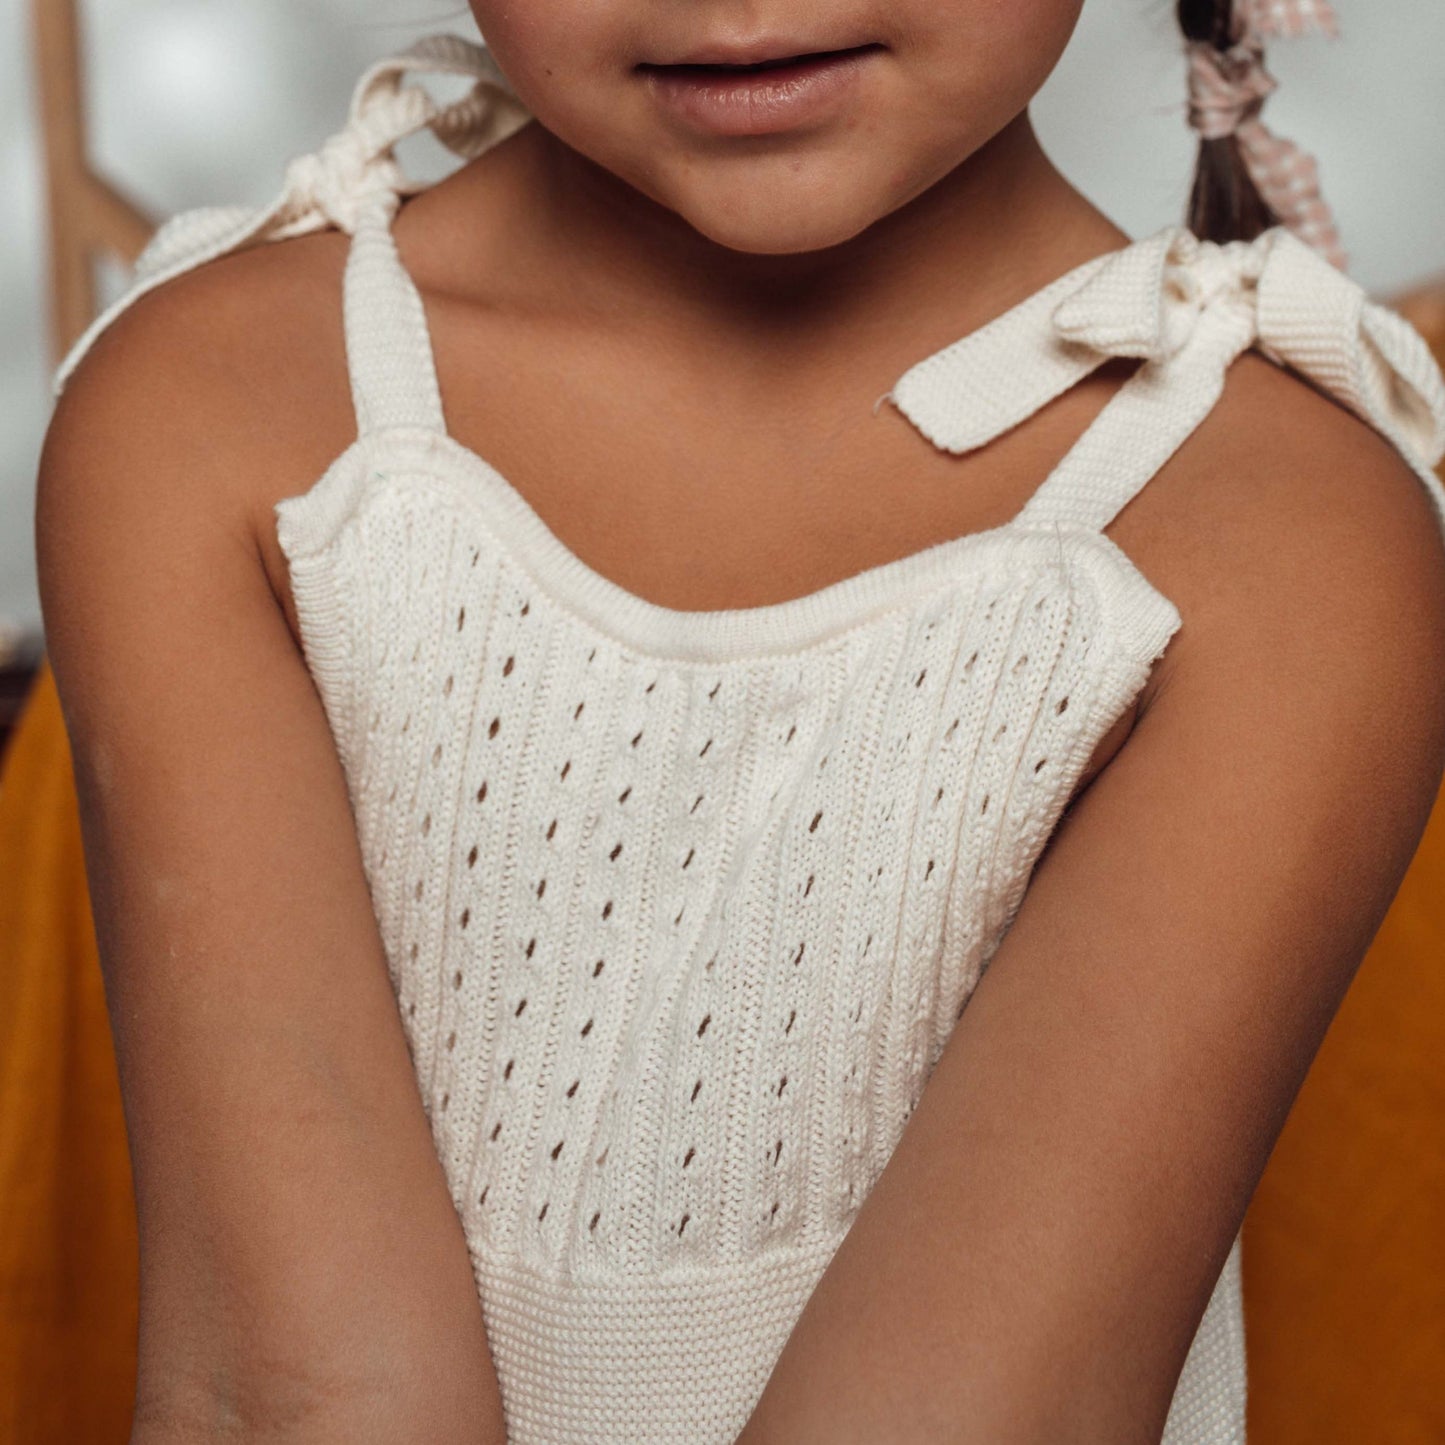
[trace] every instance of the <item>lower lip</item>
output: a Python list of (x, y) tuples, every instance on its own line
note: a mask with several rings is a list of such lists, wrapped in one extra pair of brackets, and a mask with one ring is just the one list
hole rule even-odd
[(653, 95), (664, 109), (687, 124), (713, 134), (739, 136), (778, 133), (819, 119), (848, 95), (858, 83), (863, 67), (879, 47), (864, 47), (759, 70), (728, 71), (686, 66), (650, 66), (644, 71)]

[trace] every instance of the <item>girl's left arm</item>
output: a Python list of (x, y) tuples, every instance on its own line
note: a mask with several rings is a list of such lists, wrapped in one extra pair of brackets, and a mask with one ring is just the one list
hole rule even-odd
[(1158, 1441), (1184, 1359), (1271, 1150), (1324, 1035), (1414, 853), (1445, 767), (1445, 552), (1423, 488), (1391, 448), (1332, 403), (1290, 403), (1311, 434), (1249, 447), (1174, 487), (1175, 516), (1192, 540), (1168, 587), (1186, 621), (1160, 666), (1160, 686), (1125, 744), (1069, 811), (1037, 865), (1024, 902), (948, 1042), (893, 1154), (798, 1320), (736, 1445), (938, 1445), (942, 1442), (1103, 1445)]

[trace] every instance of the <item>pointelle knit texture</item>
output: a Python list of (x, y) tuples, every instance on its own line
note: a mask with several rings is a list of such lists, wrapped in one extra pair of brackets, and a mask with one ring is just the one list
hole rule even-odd
[[(55, 393), (98, 333), (143, 292), (224, 252), (333, 225), (350, 234), (343, 321), (359, 435), (310, 488), (275, 507), (310, 667), (345, 770), (369, 885), (421, 1094), (467, 1240), (514, 1445), (728, 1445), (745, 1422), (800, 1311), (892, 1151), (954, 1026), (1017, 912), (1034, 866), (1097, 742), (1134, 699), (1182, 618), (1102, 530), (1211, 411), (1231, 361), (1250, 346), (1299, 371), (1380, 430), (1413, 466), (1445, 522), (1445, 494), (1432, 470), (1445, 452), (1445, 383), (1418, 333), (1283, 228), (1220, 246), (1173, 225), (1075, 268), (995, 320), (910, 368), (885, 397), (937, 447), (961, 453), (1000, 435), (1114, 355), (1143, 362), (1010, 523), (932, 546), (784, 603), (735, 610), (675, 611), (621, 589), (570, 552), (495, 467), (447, 433), (424, 312), (390, 235), (399, 197), (420, 189), (391, 154), (398, 140), (427, 126), (459, 157), (476, 156), (530, 119), (483, 46), (441, 33), (371, 65), (357, 82), (346, 124), (317, 151), (294, 158), (271, 205), (185, 210), (157, 231), (125, 293), (96, 319), (55, 372)], [(1182, 1370), (1163, 1439), (1171, 1445), (1242, 1441), (1246, 1373), (1236, 1237)], [(423, 71), (472, 78), (467, 95), (444, 106), (416, 78)]]

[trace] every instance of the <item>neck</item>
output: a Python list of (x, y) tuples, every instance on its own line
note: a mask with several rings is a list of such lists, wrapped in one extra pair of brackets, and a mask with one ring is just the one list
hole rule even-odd
[[(797, 353), (847, 337), (855, 344), (898, 346), (901, 360), (974, 328), (1083, 261), (1130, 240), (1067, 181), (1042, 151), (1026, 109), (950, 173), (851, 238), (820, 250), (778, 254), (744, 252), (717, 244), (673, 212), (567, 145), (533, 121), (512, 138), (509, 192), (507, 214), (527, 216), (525, 252), (542, 275), (565, 276), (571, 298), (601, 312), (684, 319), (731, 337)], [(577, 256), (587, 258), (586, 275), (577, 273)]]

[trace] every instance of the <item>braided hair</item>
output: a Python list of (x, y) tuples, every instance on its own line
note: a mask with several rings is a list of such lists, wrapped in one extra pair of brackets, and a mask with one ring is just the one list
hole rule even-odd
[[(1197, 237), (1222, 243), (1234, 239), (1250, 240), (1280, 221), (1263, 199), (1248, 171), (1235, 135), (1200, 139), (1186, 219), (1187, 226)], [(1235, 0), (1175, 0), (1178, 20), (1186, 40), (1208, 44), (1222, 51), (1229, 48), (1235, 37)]]

